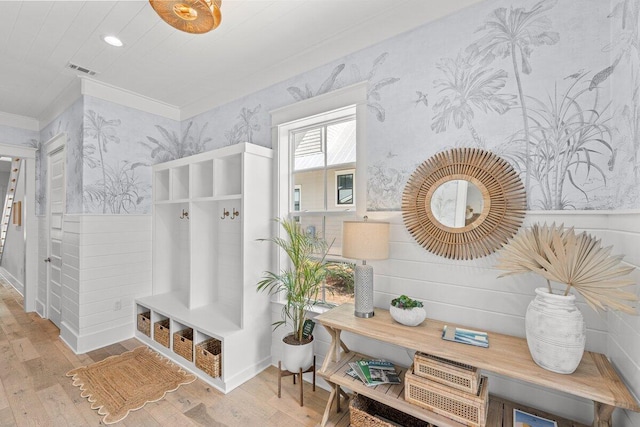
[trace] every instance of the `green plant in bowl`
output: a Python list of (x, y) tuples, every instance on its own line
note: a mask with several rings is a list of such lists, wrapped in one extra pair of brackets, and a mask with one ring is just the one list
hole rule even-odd
[(423, 307), (423, 303), (419, 301), (412, 299), (405, 295), (401, 295), (400, 297), (396, 298), (391, 301), (391, 305), (399, 308), (408, 309), (416, 307)]
[(393, 319), (399, 323), (408, 326), (416, 326), (422, 323), (426, 317), (426, 312), (423, 307), (423, 303), (419, 301), (412, 299), (405, 295), (401, 295), (401, 296), (392, 300), (390, 306), (390, 313)]

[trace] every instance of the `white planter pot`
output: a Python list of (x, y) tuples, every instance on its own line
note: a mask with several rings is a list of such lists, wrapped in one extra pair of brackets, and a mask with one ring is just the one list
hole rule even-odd
[(426, 317), (426, 312), (423, 307), (415, 307), (408, 309), (399, 308), (392, 305), (390, 305), (390, 313), (393, 319), (402, 324), (408, 326), (416, 326), (422, 323)]
[(575, 304), (575, 295), (565, 295), (550, 294), (546, 288), (537, 288), (535, 291), (537, 295), (533, 301), (528, 306), (525, 318), (526, 336), (528, 345), (532, 358), (539, 366), (550, 371), (563, 374), (570, 374), (574, 372), (581, 360), (584, 351), (586, 339), (586, 329), (583, 316)]
[(291, 345), (283, 341), (283, 357), (282, 364), (284, 368), (290, 372), (297, 373), (301, 369), (304, 371), (308, 369), (313, 363), (313, 338), (309, 343), (298, 345)]

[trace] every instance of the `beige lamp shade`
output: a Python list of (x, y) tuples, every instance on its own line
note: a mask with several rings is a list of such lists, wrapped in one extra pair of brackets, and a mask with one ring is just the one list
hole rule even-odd
[(389, 223), (383, 222), (353, 221), (345, 221), (343, 224), (343, 239), (342, 256), (346, 258), (364, 260), (379, 260), (388, 258), (389, 250), (388, 246), (389, 238)]

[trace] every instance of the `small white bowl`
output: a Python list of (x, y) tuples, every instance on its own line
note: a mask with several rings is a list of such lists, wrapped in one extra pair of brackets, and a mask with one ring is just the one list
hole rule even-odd
[(393, 319), (397, 322), (407, 326), (417, 326), (425, 320), (426, 316), (426, 312), (423, 307), (415, 307), (408, 309), (399, 308), (392, 305), (390, 305), (390, 313)]

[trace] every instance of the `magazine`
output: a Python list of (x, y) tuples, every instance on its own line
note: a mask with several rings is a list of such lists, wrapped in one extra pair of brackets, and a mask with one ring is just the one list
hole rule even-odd
[(534, 427), (557, 427), (558, 425), (556, 421), (551, 420), (530, 414), (521, 410), (514, 408), (513, 413), (514, 427), (523, 427), (527, 426)]
[(401, 383), (401, 379), (393, 363), (387, 361), (373, 360), (361, 360), (361, 361), (349, 363), (350, 368), (346, 373), (354, 378), (356, 377), (368, 386), (374, 386), (382, 384), (397, 384)]
[(455, 342), (483, 347), (489, 347), (488, 333), (484, 332), (454, 327), (449, 328), (446, 324), (443, 328), (442, 337), (443, 339)]

